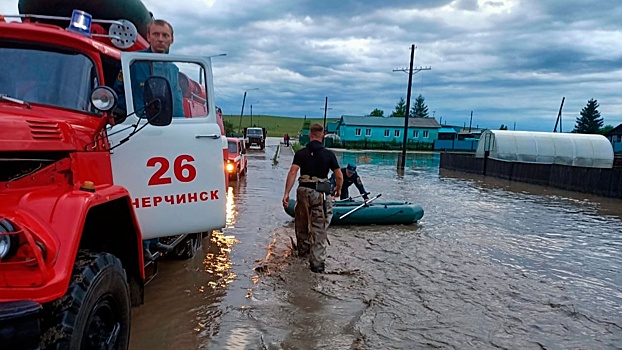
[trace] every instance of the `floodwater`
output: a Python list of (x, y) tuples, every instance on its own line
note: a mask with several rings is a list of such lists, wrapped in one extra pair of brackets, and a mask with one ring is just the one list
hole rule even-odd
[(426, 214), (418, 224), (402, 226), (331, 227), (326, 274), (311, 274), (306, 261), (291, 255), (289, 236), (294, 238), (293, 221), (280, 205), (286, 173), (293, 157), (289, 148), (281, 151), (277, 163), (273, 162), (278, 143), (273, 140), (264, 152), (250, 150), (248, 177), (229, 188), (227, 228), (204, 241), (202, 253), (187, 261), (166, 261), (160, 264), (160, 274), (146, 287), (146, 304), (133, 310), (131, 349), (560, 349), (622, 349), (622, 201), (453, 172), (438, 170), (439, 155), (425, 154), (409, 155), (405, 175), (397, 175), (395, 155), (384, 153), (337, 153), (341, 164), (357, 161), (366, 188), (386, 201), (410, 201), (422, 204)]

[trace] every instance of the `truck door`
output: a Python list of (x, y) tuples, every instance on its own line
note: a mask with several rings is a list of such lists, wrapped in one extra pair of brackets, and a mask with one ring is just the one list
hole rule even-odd
[[(210, 60), (163, 54), (123, 52), (121, 56), (125, 103), (128, 117), (123, 123), (114, 126), (107, 132), (112, 148), (111, 156), (114, 182), (127, 188), (132, 197), (132, 201), (144, 239), (207, 231), (224, 227), (226, 215), (226, 195), (221, 131), (216, 120), (212, 71)], [(152, 126), (142, 116), (144, 104), (142, 86), (147, 76), (163, 76), (169, 80), (173, 94), (173, 121), (168, 126)]]

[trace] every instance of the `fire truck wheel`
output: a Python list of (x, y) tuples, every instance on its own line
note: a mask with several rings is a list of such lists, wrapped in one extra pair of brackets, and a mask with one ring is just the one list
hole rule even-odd
[(65, 296), (56, 301), (51, 303), (50, 318), (51, 325), (45, 332), (42, 338), (42, 349), (127, 349), (129, 345), (130, 325), (130, 293), (125, 271), (119, 259), (108, 253), (98, 253), (87, 251), (79, 251), (72, 275), (72, 280)]

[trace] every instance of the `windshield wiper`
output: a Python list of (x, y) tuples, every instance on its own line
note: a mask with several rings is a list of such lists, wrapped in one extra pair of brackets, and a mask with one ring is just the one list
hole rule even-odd
[(11, 97), (5, 94), (0, 94), (0, 101), (7, 101), (18, 104), (23, 105), (30, 109), (31, 107), (31, 106), (28, 102), (14, 98)]

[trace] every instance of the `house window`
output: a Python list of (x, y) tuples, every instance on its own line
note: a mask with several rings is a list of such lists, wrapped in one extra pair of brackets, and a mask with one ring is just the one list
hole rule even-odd
[(384, 136), (387, 137), (391, 136), (390, 135), (390, 130), (386, 129), (384, 132)]
[(362, 129), (359, 128), (355, 129), (355, 136), (361, 136), (361, 130)]
[(366, 129), (365, 137), (366, 136), (371, 136), (371, 131), (373, 130), (369, 129)]
[(419, 133), (418, 130), (414, 130), (413, 133), (413, 138), (417, 138), (419, 137)]
[(426, 130), (424, 130), (423, 133), (423, 138), (428, 138), (429, 136), (429, 132)]
[(397, 137), (401, 136), (400, 135), (400, 130), (395, 130), (394, 132), (394, 136)]

